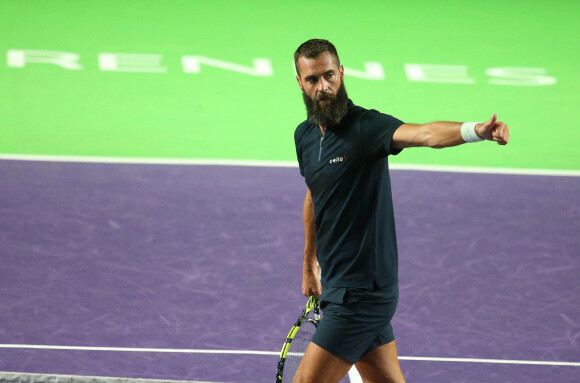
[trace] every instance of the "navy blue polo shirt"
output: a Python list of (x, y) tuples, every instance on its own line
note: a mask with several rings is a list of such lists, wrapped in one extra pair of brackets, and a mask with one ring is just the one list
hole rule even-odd
[(322, 270), (322, 287), (353, 287), (372, 289), (388, 286), (398, 282), (398, 258), (394, 216), (387, 156), (399, 154), (400, 150), (393, 150), (390, 146), (393, 133), (403, 122), (389, 115), (357, 106), (349, 100), (347, 113), (339, 125), (327, 130), (323, 136), (318, 125), (305, 121), (298, 126), (294, 135), (300, 172), (311, 192), (316, 220), (316, 236), (317, 258)]

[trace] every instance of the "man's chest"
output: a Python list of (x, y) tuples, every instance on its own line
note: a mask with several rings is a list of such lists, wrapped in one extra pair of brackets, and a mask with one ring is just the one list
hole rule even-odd
[(328, 132), (323, 136), (320, 134), (316, 135), (312, 135), (302, 143), (302, 161), (304, 169), (305, 180), (310, 190), (315, 194), (322, 193), (326, 193), (337, 186), (349, 181), (365, 161), (364, 147), (363, 149), (359, 140), (354, 134), (339, 134), (332, 132)]

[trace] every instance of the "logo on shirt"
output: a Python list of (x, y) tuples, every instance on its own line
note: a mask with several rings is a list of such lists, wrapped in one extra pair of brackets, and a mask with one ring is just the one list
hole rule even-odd
[(345, 160), (346, 160), (347, 156), (337, 156), (337, 157), (330, 159), (329, 162), (331, 164), (341, 162)]

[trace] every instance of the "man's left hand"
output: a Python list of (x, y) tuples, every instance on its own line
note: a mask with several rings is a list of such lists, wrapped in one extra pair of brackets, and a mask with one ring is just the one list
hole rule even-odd
[(507, 125), (501, 121), (497, 121), (497, 116), (495, 113), (490, 120), (484, 123), (477, 125), (475, 130), (477, 134), (482, 138), (486, 140), (496, 141), (499, 145), (506, 145), (509, 140), (509, 129)]

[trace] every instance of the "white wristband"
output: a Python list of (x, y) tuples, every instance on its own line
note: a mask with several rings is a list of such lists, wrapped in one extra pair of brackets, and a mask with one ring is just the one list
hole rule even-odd
[(466, 122), (462, 124), (461, 129), (461, 135), (465, 142), (469, 143), (478, 142), (484, 140), (484, 139), (479, 136), (476, 132), (475, 129), (476, 125), (480, 123), (481, 122)]

